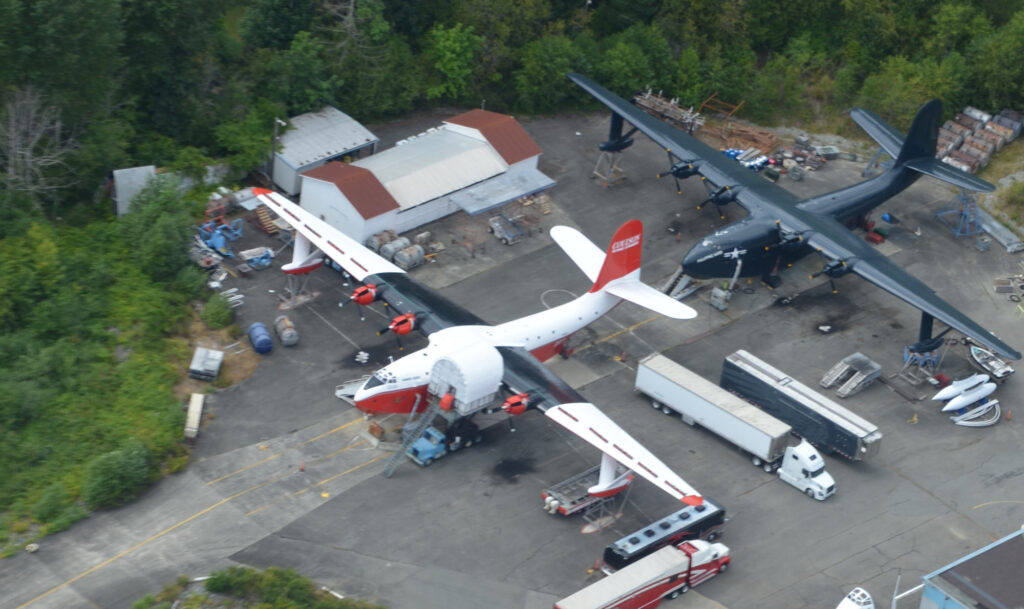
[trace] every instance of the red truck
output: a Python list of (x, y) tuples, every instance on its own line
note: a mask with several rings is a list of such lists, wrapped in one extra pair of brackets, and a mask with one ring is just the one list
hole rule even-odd
[(695, 586), (726, 570), (731, 562), (728, 547), (720, 543), (711, 543), (701, 540), (691, 540), (678, 545), (666, 547), (557, 602), (553, 609), (645, 609), (657, 607), (664, 598), (675, 598)]

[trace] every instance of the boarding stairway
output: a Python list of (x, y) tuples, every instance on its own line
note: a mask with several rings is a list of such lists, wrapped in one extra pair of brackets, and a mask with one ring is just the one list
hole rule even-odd
[[(405, 457), (412, 444), (421, 437), (424, 432), (441, 412), (439, 399), (429, 399), (430, 405), (426, 411), (416, 420), (410, 420), (403, 428), (403, 439), (400, 448), (393, 453), (385, 465), (382, 475), (387, 478), (391, 477), (398, 465)], [(415, 413), (415, 406), (413, 412)]]
[(838, 385), (836, 392), (838, 396), (844, 398), (854, 394), (864, 389), (880, 376), (881, 366), (858, 352), (846, 357), (835, 365), (825, 374), (820, 383), (823, 388), (830, 388)]
[(685, 273), (681, 264), (665, 283), (662, 287), (662, 292), (677, 300), (683, 300), (701, 288), (701, 284)]

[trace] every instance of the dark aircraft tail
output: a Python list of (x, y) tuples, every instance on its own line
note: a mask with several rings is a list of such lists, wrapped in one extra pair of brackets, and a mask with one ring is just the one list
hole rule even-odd
[(935, 99), (926, 103), (918, 112), (905, 138), (883, 119), (871, 111), (855, 107), (850, 116), (888, 153), (896, 159), (894, 169), (906, 168), (941, 180), (966, 190), (981, 192), (990, 192), (994, 190), (994, 185), (944, 163), (935, 158), (938, 130), (941, 123), (942, 107), (941, 101)]

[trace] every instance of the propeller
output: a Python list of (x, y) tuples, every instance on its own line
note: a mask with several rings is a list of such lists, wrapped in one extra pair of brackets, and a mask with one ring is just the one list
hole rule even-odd
[[(685, 179), (690, 177), (699, 173), (699, 169), (701, 165), (700, 161), (692, 160), (680, 160), (672, 165), (668, 172), (655, 174), (659, 179), (667, 175), (672, 175), (674, 179), (678, 195), (681, 195), (680, 179)], [(669, 161), (672, 162), (672, 156), (670, 151), (666, 151), (669, 153)]]
[(500, 408), (510, 416), (509, 420), (509, 427), (511, 432), (515, 432), (516, 430), (512, 417), (522, 414), (528, 409), (529, 403), (529, 397), (527, 393), (522, 393), (513, 395), (506, 399)]
[(367, 306), (379, 298), (379, 293), (376, 284), (366, 284), (356, 288), (350, 295), (348, 300), (339, 303), (339, 307), (344, 307), (344, 305), (350, 302), (354, 302), (360, 309), (360, 315), (361, 321), (365, 321), (361, 306)]
[(778, 236), (778, 240), (775, 244), (765, 246), (765, 251), (769, 251), (773, 248), (778, 247), (783, 247), (802, 242), (803, 240), (803, 233), (794, 231), (783, 228), (781, 224), (781, 220), (776, 220), (776, 229)]
[(404, 350), (399, 337), (410, 333), (415, 329), (416, 323), (416, 313), (405, 313), (392, 319), (391, 323), (377, 332), (378, 336), (389, 331), (394, 333), (400, 350)]
[[(842, 276), (850, 270), (847, 265), (847, 261), (843, 259), (834, 259), (825, 263), (822, 270), (809, 276), (812, 280), (824, 274), (828, 276), (831, 289), (833, 294), (836, 294), (838, 291), (835, 286), (833, 279)], [(825, 255), (820, 247), (817, 251), (824, 259)]]
[[(698, 211), (702, 209), (707, 203), (714, 203), (720, 207), (735, 200), (742, 187), (735, 187), (727, 185), (713, 190), (706, 178), (702, 176), (702, 180), (707, 188), (709, 193), (709, 197), (696, 206)], [(722, 220), (726, 219), (720, 208), (719, 213)]]

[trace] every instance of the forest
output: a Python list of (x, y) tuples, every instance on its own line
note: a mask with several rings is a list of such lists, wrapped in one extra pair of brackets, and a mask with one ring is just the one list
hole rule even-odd
[(182, 468), (189, 457), (181, 438), (182, 407), (170, 392), (189, 356), (182, 329), (194, 302), (205, 299), (202, 274), (189, 265), (184, 246), (206, 198), (200, 190), (181, 196), (172, 181), (160, 181), (146, 190), (126, 217), (114, 219), (106, 185), (112, 169), (154, 164), (187, 176), (202, 176), (208, 164), (227, 164), (241, 181), (268, 157), (274, 120), (332, 105), (366, 124), (441, 105), (531, 115), (597, 108), (565, 75), (572, 70), (586, 74), (622, 95), (649, 87), (690, 106), (712, 94), (743, 105), (741, 117), (764, 124), (836, 125), (852, 105), (866, 106), (897, 125), (906, 125), (923, 100), (938, 97), (949, 114), (968, 104), (990, 111), (1024, 108), (1024, 0), (825, 0), (794, 5), (770, 0), (76, 0), (0, 0), (0, 440), (0, 546), (8, 554), (16, 544), (65, 528), (93, 510), (129, 502), (153, 480)]

